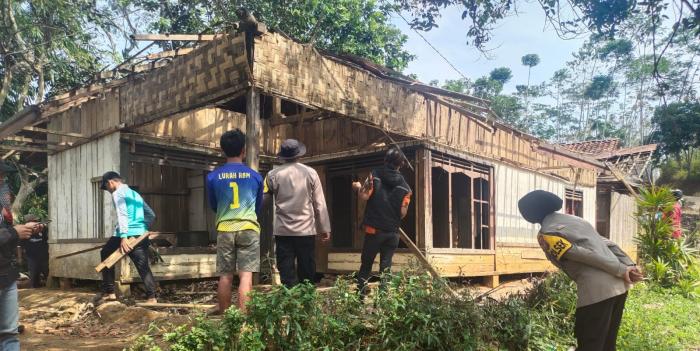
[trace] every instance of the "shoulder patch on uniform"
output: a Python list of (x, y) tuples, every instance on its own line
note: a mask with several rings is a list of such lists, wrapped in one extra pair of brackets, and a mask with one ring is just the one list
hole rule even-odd
[(572, 244), (567, 240), (561, 237), (553, 235), (542, 234), (542, 237), (547, 244), (549, 248), (548, 250), (550, 254), (560, 260), (563, 255), (572, 247)]

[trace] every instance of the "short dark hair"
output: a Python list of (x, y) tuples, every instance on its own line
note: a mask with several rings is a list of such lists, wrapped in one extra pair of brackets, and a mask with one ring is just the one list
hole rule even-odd
[(241, 155), (245, 147), (246, 141), (246, 136), (241, 130), (237, 128), (237, 129), (228, 131), (223, 134), (220, 139), (220, 146), (223, 151), (227, 157), (237, 157)]
[(395, 147), (391, 147), (393, 148), (389, 149), (385, 156), (385, 164), (386, 164), (392, 168), (397, 169), (403, 166), (404, 164), (404, 157), (400, 150)]

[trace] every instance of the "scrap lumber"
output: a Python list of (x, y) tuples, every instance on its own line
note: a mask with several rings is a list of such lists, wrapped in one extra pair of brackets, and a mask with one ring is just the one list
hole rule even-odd
[(99, 249), (103, 248), (106, 245), (102, 244), (104, 245), (100, 245), (93, 247), (89, 248), (80, 250), (66, 254), (60, 255), (55, 257), (55, 259), (59, 259), (72, 256)]
[(193, 309), (210, 309), (215, 307), (217, 305), (211, 304), (188, 304), (166, 303), (147, 303), (136, 303), (136, 306), (140, 307), (149, 308), (172, 308)]
[(38, 132), (42, 133), (62, 136), (69, 137), (84, 139), (89, 139), (88, 137), (82, 134), (60, 131), (51, 130), (43, 128), (33, 127), (24, 127), (23, 130), (27, 131)]
[(620, 181), (635, 198), (638, 198), (639, 196), (632, 186), (627, 182), (624, 176), (620, 171), (619, 169), (609, 162), (604, 162), (604, 163), (614, 176), (614, 177)]
[[(116, 263), (126, 256), (129, 253), (124, 253), (119, 249), (118, 249), (113, 253), (106, 259), (94, 268), (99, 273), (104, 269), (113, 267)], [(133, 248), (145, 239), (149, 237), (150, 232), (146, 232), (137, 238), (129, 238), (128, 241), (129, 246)]]

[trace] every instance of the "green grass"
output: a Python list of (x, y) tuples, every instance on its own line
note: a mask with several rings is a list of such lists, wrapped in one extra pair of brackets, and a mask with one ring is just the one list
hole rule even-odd
[(670, 290), (652, 288), (640, 284), (631, 290), (628, 298), (618, 339), (618, 350), (629, 351), (660, 351), (691, 350), (700, 348), (700, 301), (687, 298)]

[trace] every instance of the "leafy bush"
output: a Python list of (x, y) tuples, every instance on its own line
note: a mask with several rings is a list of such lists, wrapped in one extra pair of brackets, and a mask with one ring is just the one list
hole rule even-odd
[[(639, 255), (647, 275), (651, 281), (665, 287), (678, 286), (679, 282), (683, 282), (683, 288), (692, 288), (692, 281), (697, 279), (696, 269), (697, 249), (692, 246), (692, 242), (672, 238), (673, 226), (671, 218), (667, 214), (672, 211), (675, 199), (670, 190), (662, 187), (654, 187), (641, 190), (636, 215), (639, 227), (638, 234), (635, 239), (638, 245)], [(687, 291), (690, 295), (693, 291)]]

